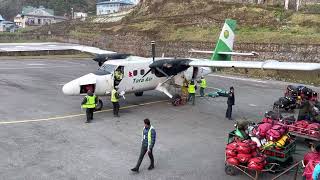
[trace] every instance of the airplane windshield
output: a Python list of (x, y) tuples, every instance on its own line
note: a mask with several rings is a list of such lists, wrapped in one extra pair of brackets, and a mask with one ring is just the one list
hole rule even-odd
[(97, 71), (95, 74), (98, 75), (103, 75), (110, 74), (115, 71), (115, 69), (118, 67), (115, 65), (107, 64), (103, 64)]

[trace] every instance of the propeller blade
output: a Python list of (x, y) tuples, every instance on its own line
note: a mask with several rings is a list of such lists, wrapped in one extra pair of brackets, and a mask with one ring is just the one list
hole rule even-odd
[(158, 67), (156, 67), (157, 70), (167, 77), (168, 77), (170, 76), (163, 71), (163, 70)]
[(152, 49), (152, 53), (153, 63), (155, 60), (155, 41), (151, 41)]
[(151, 68), (143, 75), (142, 79), (143, 78), (149, 74), (152, 70)]

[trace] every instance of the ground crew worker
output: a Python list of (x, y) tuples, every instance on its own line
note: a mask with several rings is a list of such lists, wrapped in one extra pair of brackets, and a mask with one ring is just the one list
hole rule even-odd
[(200, 96), (203, 97), (204, 97), (205, 93), (205, 90), (207, 87), (206, 81), (204, 77), (202, 75), (201, 78), (199, 82), (197, 83), (200, 83)]
[(91, 90), (88, 90), (87, 92), (87, 96), (85, 96), (81, 104), (82, 104), (82, 108), (85, 108), (86, 110), (86, 115), (87, 119), (86, 123), (90, 123), (93, 118), (93, 113), (96, 106), (96, 104), (98, 101), (97, 95), (96, 97)]
[(113, 105), (113, 113), (114, 117), (120, 117), (118, 113), (119, 113), (119, 107), (120, 109), (119, 100), (119, 93), (117, 92), (118, 88), (119, 87), (115, 86), (112, 91), (111, 94), (111, 101)]
[(228, 118), (228, 120), (232, 120), (232, 107), (235, 103), (234, 90), (234, 88), (232, 87), (230, 87), (230, 90), (228, 94), (228, 98), (227, 103), (228, 107), (226, 113), (226, 118)]
[(142, 133), (142, 145), (140, 155), (137, 164), (134, 168), (131, 169), (131, 171), (135, 172), (139, 172), (139, 168), (146, 153), (147, 152), (151, 162), (149, 168), (148, 166), (148, 170), (152, 170), (154, 167), (153, 146), (154, 147), (156, 139), (156, 132), (153, 126), (151, 126), (150, 121), (149, 119), (144, 119), (144, 127)]
[(189, 102), (192, 97), (192, 105), (195, 105), (195, 97), (196, 87), (193, 80), (189, 83), (188, 87), (188, 91), (189, 95), (188, 100)]

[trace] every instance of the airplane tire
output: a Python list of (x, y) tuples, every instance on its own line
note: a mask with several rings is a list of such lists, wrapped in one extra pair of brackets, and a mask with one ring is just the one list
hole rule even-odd
[(143, 92), (137, 92), (133, 94), (136, 94), (134, 95), (138, 97), (143, 95)]
[(103, 64), (103, 62), (98, 62), (99, 67), (101, 67)]
[(99, 111), (102, 110), (103, 106), (103, 102), (100, 98), (98, 101), (98, 104), (96, 106), (95, 111)]

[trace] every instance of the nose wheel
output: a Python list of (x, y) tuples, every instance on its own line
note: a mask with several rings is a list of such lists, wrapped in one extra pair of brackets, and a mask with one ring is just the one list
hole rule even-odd
[(99, 99), (95, 109), (95, 111), (100, 111), (103, 107), (103, 103), (101, 99)]

